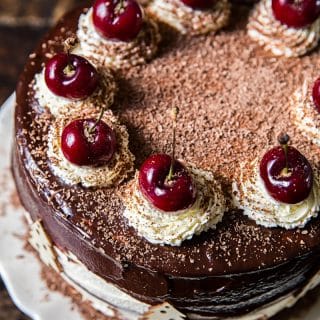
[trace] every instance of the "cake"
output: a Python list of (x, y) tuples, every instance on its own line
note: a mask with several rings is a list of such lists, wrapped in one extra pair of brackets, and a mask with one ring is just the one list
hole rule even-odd
[[(319, 75), (315, 67), (320, 60), (317, 50), (311, 52), (303, 51), (303, 57), (274, 56), (252, 37), (252, 20), (262, 4), (257, 4), (252, 13), (250, 7), (236, 4), (230, 16), (230, 4), (223, 4), (230, 24), (223, 30), (207, 29), (200, 33), (187, 29), (183, 31), (171, 24), (158, 11), (159, 0), (146, 7), (146, 15), (141, 14), (134, 0), (129, 0), (120, 15), (129, 7), (140, 22), (126, 34), (115, 32), (111, 38), (130, 37), (121, 40), (107, 40), (97, 26), (102, 21), (93, 23), (96, 7), (110, 2), (97, 0), (93, 8), (78, 8), (69, 13), (50, 31), (27, 61), (16, 89), (15, 139), (12, 168), (20, 199), (28, 212), (26, 216), (30, 226), (30, 242), (44, 264), (64, 282), (76, 289), (96, 312), (94, 318), (109, 319), (266, 319), (291, 306), (320, 282), (319, 164), (320, 154), (317, 138), (319, 127), (315, 118), (313, 131), (304, 130), (305, 113), (297, 113), (318, 101), (309, 88)], [(281, 163), (281, 169), (289, 169), (274, 178), (299, 177), (293, 189), (280, 192), (264, 171), (271, 162)], [(86, 89), (65, 83), (56, 75), (66, 56), (72, 68), (62, 70), (72, 78), (80, 66)], [(168, 187), (162, 195), (156, 192), (152, 184), (160, 179)], [(81, 141), (75, 146), (71, 143), (80, 131), (89, 142), (84, 148)], [(190, 0), (172, 0), (172, 5), (182, 5), (190, 13)], [(79, 40), (63, 53), (64, 42), (75, 38)], [(108, 150), (100, 149), (100, 139), (107, 142)], [(283, 135), (278, 146), (277, 136), (284, 131), (291, 136)], [(164, 169), (170, 173), (164, 177), (160, 174)], [(203, 10), (219, 10), (211, 6)], [(171, 157), (167, 154), (176, 149)]]

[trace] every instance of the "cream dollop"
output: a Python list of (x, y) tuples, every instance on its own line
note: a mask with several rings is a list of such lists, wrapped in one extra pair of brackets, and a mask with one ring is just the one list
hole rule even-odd
[(33, 86), (35, 97), (38, 101), (41, 108), (48, 108), (52, 114), (56, 117), (63, 113), (65, 108), (73, 108), (75, 109), (84, 105), (90, 104), (94, 106), (99, 109), (103, 106), (109, 108), (113, 104), (115, 95), (117, 90), (117, 86), (114, 77), (112, 73), (109, 69), (103, 68), (97, 68), (97, 71), (100, 77), (98, 86), (91, 96), (83, 100), (72, 100), (62, 97), (55, 95), (48, 87), (45, 81), (44, 76), (44, 70), (41, 72), (35, 75)]
[(296, 204), (285, 204), (275, 200), (268, 194), (263, 181), (260, 176), (259, 169), (258, 160), (256, 160), (246, 166), (242, 165), (239, 182), (234, 182), (232, 186), (233, 190), (233, 199), (236, 207), (241, 208), (248, 217), (256, 221), (256, 223), (266, 227), (282, 227), (286, 229), (303, 228), (311, 218), (317, 216), (320, 208), (319, 172), (318, 170), (314, 170), (314, 181), (312, 190), (308, 198), (301, 202)]
[(221, 221), (226, 210), (226, 202), (219, 183), (215, 179), (211, 172), (198, 169), (194, 166), (187, 166), (188, 170), (192, 177), (197, 191), (197, 197), (195, 202), (190, 208), (176, 212), (164, 212), (154, 207), (145, 197), (141, 192), (138, 183), (138, 172), (135, 178), (124, 191), (123, 198), (125, 205), (124, 215), (128, 220), (129, 225), (133, 227), (141, 237), (145, 238), (150, 242), (154, 244), (165, 244), (173, 246), (180, 246), (183, 241), (210, 229), (215, 229), (217, 224)]
[(316, 144), (320, 145), (320, 115), (315, 106), (312, 96), (312, 87), (308, 85), (306, 80), (303, 85), (295, 91), (290, 102), (291, 113), (293, 122), (301, 132), (301, 133)]
[(80, 44), (80, 50), (81, 54), (97, 64), (106, 67), (111, 67), (116, 69), (123, 68), (127, 68), (141, 64), (144, 64), (153, 58), (157, 51), (160, 40), (161, 39), (157, 24), (151, 19), (145, 15), (142, 29), (135, 40), (128, 42), (109, 40), (102, 37), (96, 30), (93, 24), (92, 17), (92, 7), (88, 12), (81, 15), (79, 19), (77, 34)]
[(109, 187), (118, 185), (123, 181), (128, 178), (129, 174), (133, 172), (134, 157), (129, 150), (128, 144), (129, 137), (125, 126), (119, 124), (118, 119), (113, 115), (111, 110), (106, 110), (102, 120), (113, 129), (116, 135), (117, 143), (117, 150), (110, 162), (103, 166), (96, 167), (92, 166), (77, 166), (69, 162), (64, 156), (61, 149), (61, 137), (63, 129), (67, 124), (76, 119), (98, 118), (99, 112), (89, 107), (76, 110), (71, 113), (56, 118), (49, 131), (48, 140), (48, 156), (53, 173), (62, 179), (65, 183), (73, 185), (80, 184), (85, 187)]
[(318, 44), (320, 37), (320, 18), (319, 18), (309, 26), (299, 29), (291, 28), (279, 22), (274, 16), (272, 9), (272, 0), (263, 0), (257, 4), (252, 13), (248, 25), (248, 34), (252, 39), (256, 41), (268, 51), (271, 51), (274, 55), (278, 56), (295, 57), (303, 55), (315, 48)]
[(173, 27), (183, 34), (190, 34), (194, 35), (205, 34), (211, 32), (215, 32), (227, 25), (230, 17), (230, 5), (228, 0), (220, 0), (214, 3), (213, 8), (206, 10), (195, 10), (183, 4), (183, 2), (179, 0), (154, 0), (148, 8), (148, 12), (156, 19), (161, 21)]

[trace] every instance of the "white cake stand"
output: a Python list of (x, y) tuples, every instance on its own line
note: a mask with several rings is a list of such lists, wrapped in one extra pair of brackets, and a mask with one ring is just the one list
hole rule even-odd
[(27, 229), (26, 225), (23, 221), (24, 210), (18, 202), (15, 186), (10, 170), (11, 162), (11, 149), (13, 138), (13, 118), (15, 103), (15, 96), (13, 93), (1, 108), (0, 117), (0, 135), (1, 139), (0, 150), (0, 256), (0, 273), (10, 295), (17, 307), (34, 320), (54, 320), (58, 319), (73, 320), (81, 320), (82, 317), (69, 298), (66, 297), (59, 293), (50, 291), (40, 276), (41, 267), (39, 262), (33, 254), (24, 249), (25, 241), (23, 237), (26, 235)]

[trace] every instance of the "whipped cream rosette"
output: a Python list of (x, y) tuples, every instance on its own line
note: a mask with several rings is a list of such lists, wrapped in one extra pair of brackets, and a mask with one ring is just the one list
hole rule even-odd
[(276, 56), (295, 57), (304, 55), (313, 49), (317, 46), (320, 38), (320, 17), (310, 24), (303, 27), (297, 28), (289, 27), (277, 20), (273, 12), (272, 5), (272, 0), (263, 0), (255, 6), (249, 20), (248, 27), (248, 34), (252, 39), (260, 44), (265, 50), (270, 51)]
[(188, 172), (191, 176), (195, 187), (196, 193), (195, 201), (187, 208), (173, 212), (166, 212), (155, 207), (144, 195), (139, 185), (139, 173), (137, 172), (134, 179), (127, 186), (122, 195), (125, 206), (124, 216), (127, 218), (129, 225), (133, 227), (141, 237), (143, 237), (153, 244), (180, 246), (182, 242), (210, 229), (215, 229), (217, 224), (221, 221), (226, 210), (226, 201), (220, 185), (211, 172), (200, 169), (193, 165), (186, 166)]
[(95, 110), (90, 104), (77, 110), (71, 110), (56, 118), (49, 130), (48, 141), (48, 156), (52, 171), (62, 180), (66, 183), (71, 185), (80, 184), (85, 187), (107, 187), (119, 185), (123, 181), (128, 178), (133, 171), (134, 157), (130, 151), (128, 146), (129, 142), (129, 136), (125, 126), (121, 125), (118, 120), (113, 114), (111, 110), (106, 110), (101, 119), (105, 123), (113, 130), (116, 140), (116, 149), (111, 159), (106, 163), (98, 166), (92, 165), (80, 166), (74, 164), (67, 160), (62, 150), (61, 143), (62, 132), (67, 125), (73, 121), (79, 119), (99, 119), (99, 112)]
[(96, 109), (103, 107), (111, 107), (114, 101), (114, 98), (117, 91), (117, 86), (113, 75), (110, 69), (106, 68), (96, 67), (99, 79), (97, 87), (93, 93), (88, 97), (84, 99), (77, 99), (79, 100), (70, 99), (57, 95), (50, 90), (45, 80), (44, 70), (35, 75), (33, 86), (35, 97), (38, 101), (40, 108), (47, 108), (56, 118), (62, 113), (64, 113), (64, 109), (76, 109), (90, 104)]
[(302, 86), (297, 89), (294, 93), (291, 99), (290, 104), (292, 119), (294, 123), (304, 136), (320, 146), (320, 115), (315, 105), (312, 95), (312, 90), (311, 81), (305, 81)]
[(219, 0), (214, 3), (211, 8), (201, 10), (192, 8), (186, 5), (180, 0), (154, 0), (148, 8), (148, 12), (156, 19), (169, 25), (183, 34), (189, 34), (194, 35), (205, 34), (211, 32), (215, 32), (224, 27), (228, 24), (230, 13), (230, 3), (226, 0)]
[(146, 15), (144, 14), (142, 28), (136, 38), (130, 41), (119, 41), (112, 39), (108, 39), (102, 36), (96, 29), (93, 22), (93, 10), (91, 7), (87, 12), (81, 15), (79, 19), (77, 35), (80, 42), (79, 52), (93, 62), (104, 67), (111, 67), (115, 69), (124, 68), (129, 68), (137, 65), (144, 64), (152, 59), (156, 54), (161, 37), (156, 23)]
[(269, 193), (261, 176), (259, 166), (259, 162), (257, 159), (241, 166), (241, 173), (238, 181), (236, 181), (232, 184), (234, 205), (243, 210), (244, 214), (257, 222), (255, 223), (268, 227), (282, 227), (286, 229), (302, 228), (308, 223), (310, 219), (317, 216), (320, 208), (320, 191), (319, 186), (320, 180), (320, 173), (318, 169), (313, 168), (313, 184), (310, 192), (306, 199), (294, 204), (284, 203), (275, 199)]

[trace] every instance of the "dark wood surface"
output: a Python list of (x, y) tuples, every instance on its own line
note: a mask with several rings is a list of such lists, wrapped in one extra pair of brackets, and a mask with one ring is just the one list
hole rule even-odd
[[(0, 106), (4, 102), (9, 95), (14, 91), (17, 79), (29, 54), (46, 31), (65, 11), (76, 5), (80, 5), (85, 1), (74, 0), (1, 0), (0, 3)], [(25, 316), (15, 307), (8, 294), (0, 277), (0, 320), (25, 320), (30, 318)]]

